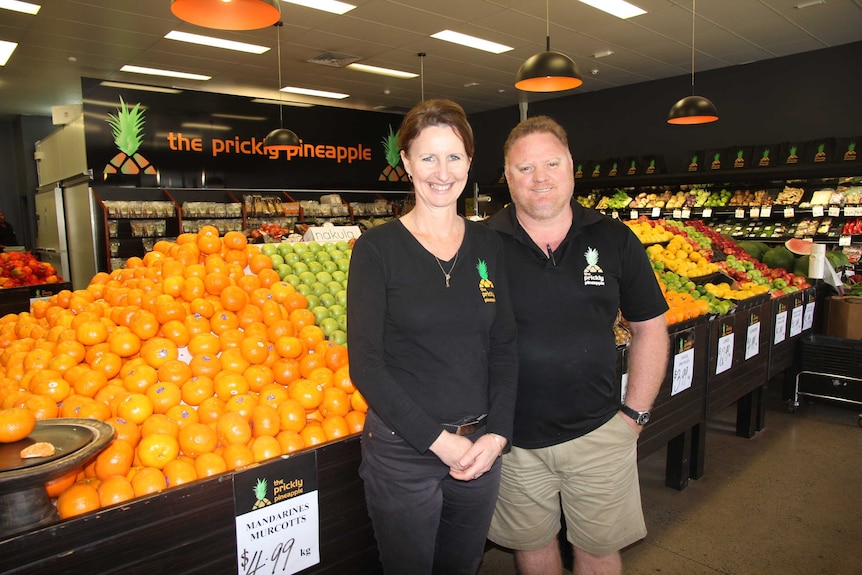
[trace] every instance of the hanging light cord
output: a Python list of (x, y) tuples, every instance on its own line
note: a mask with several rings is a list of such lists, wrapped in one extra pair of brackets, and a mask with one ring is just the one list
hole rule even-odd
[(280, 35), (280, 29), (283, 25), (282, 21), (278, 21), (275, 25), (277, 28), (277, 49), (278, 71), (278, 88), (277, 86), (279, 102), (279, 116), (280, 122), (279, 127), (284, 128), (283, 117), (283, 107), (281, 103), (282, 99), (281, 88), (282, 81), (281, 58)]
[(546, 51), (550, 52), (550, 48), (549, 19), (549, 0), (546, 0)]
[(417, 54), (420, 58), (420, 91), (421, 101), (425, 101), (424, 90), (424, 59), (427, 53), (421, 52)]
[(692, 95), (694, 95), (695, 73), (695, 49), (694, 45), (695, 39), (695, 13), (696, 15), (695, 4), (696, 0), (692, 0), (692, 33), (691, 56), (691, 77)]

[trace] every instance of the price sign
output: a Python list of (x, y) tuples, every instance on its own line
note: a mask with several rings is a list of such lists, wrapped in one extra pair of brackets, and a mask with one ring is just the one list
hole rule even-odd
[(636, 210), (631, 210), (630, 213), (629, 219), (632, 220), (637, 220), (639, 216), (638, 211)]
[(763, 206), (760, 211), (760, 216), (764, 218), (767, 218), (771, 216), (771, 206)]
[(798, 335), (802, 332), (803, 326), (803, 319), (804, 307), (801, 305), (797, 305), (792, 309), (790, 323), (790, 338)]
[(710, 218), (712, 215), (712, 208), (708, 207), (703, 209), (702, 216), (704, 218)]
[(794, 209), (793, 207), (786, 207), (784, 210), (784, 217), (787, 218), (793, 218), (795, 214)]
[[(760, 326), (759, 318), (755, 316), (749, 319), (750, 322), (747, 328), (745, 356), (745, 361), (759, 354)], [(751, 323), (751, 319), (758, 319), (758, 321)]]
[(806, 304), (805, 309), (803, 320), (803, 331), (810, 330), (813, 326), (815, 307), (815, 303), (816, 302), (812, 301)]
[(613, 219), (619, 219), (619, 214), (617, 210), (614, 210), (611, 215)]
[(653, 218), (659, 218), (661, 215), (661, 208), (655, 206), (652, 210), (652, 214), (651, 214)]
[(684, 219), (689, 219), (691, 216), (691, 210), (688, 208), (683, 208), (681, 212), (681, 217)]
[(743, 219), (746, 217), (745, 214), (745, 210), (742, 208), (737, 208), (735, 211), (735, 218), (739, 219)]
[(751, 207), (750, 210), (749, 215), (750, 213), (750, 218), (755, 219), (759, 218), (760, 216), (760, 208), (758, 207)]
[(681, 219), (682, 215), (682, 211), (679, 209), (674, 209), (672, 213), (672, 217), (675, 219)]
[(692, 348), (679, 353), (674, 356), (671, 396), (674, 396), (690, 388), (693, 380), (694, 354), (694, 349)]
[(785, 310), (777, 314), (775, 318), (774, 335), (773, 343), (776, 345), (784, 341), (786, 336), (787, 322), (787, 311)]
[(731, 368), (733, 359), (734, 339), (733, 332), (719, 338), (717, 348), (717, 358), (715, 374), (717, 375), (726, 371)]
[(824, 214), (824, 209), (822, 205), (814, 205), (816, 206), (812, 206), (812, 216), (815, 217), (822, 217)]
[[(839, 217), (841, 213), (841, 211), (840, 207), (836, 206), (830, 206), (828, 210), (828, 213), (830, 217)], [(821, 216), (822, 214), (822, 208), (821, 206)]]
[(839, 243), (838, 245), (843, 247), (846, 246), (850, 246), (852, 242), (852, 236), (841, 236), (839, 239)]
[(237, 566), (239, 575), (290, 575), (320, 563), (319, 516), (316, 451), (271, 462), (234, 475), (234, 501), (237, 541)]

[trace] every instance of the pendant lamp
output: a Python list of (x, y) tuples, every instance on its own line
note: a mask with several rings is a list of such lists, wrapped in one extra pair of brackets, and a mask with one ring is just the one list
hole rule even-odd
[(526, 60), (521, 66), (516, 76), (515, 87), (520, 90), (532, 92), (553, 92), (569, 90), (578, 87), (583, 83), (577, 65), (566, 55), (556, 51), (551, 51), (550, 45), (548, 0), (546, 0), (546, 51), (535, 54)]
[(264, 28), (272, 25), (280, 19), (280, 0), (171, 0), (171, 12), (180, 19), (193, 24), (204, 27), (225, 30), (251, 30)]
[[(298, 136), (292, 131), (284, 128), (283, 115), (283, 106), (279, 103), (279, 113), (280, 127), (270, 132), (263, 141), (263, 148), (265, 153), (275, 150), (289, 150), (300, 146), (300, 142)], [(281, 66), (280, 29), (284, 24), (279, 20), (275, 25), (277, 29), (277, 39), (278, 80), (279, 100), (281, 100), (281, 89), (282, 85)]]
[(705, 97), (693, 95), (694, 91), (694, 80), (695, 68), (694, 64), (695, 50), (694, 46), (695, 32), (695, 0), (692, 0), (692, 33), (691, 56), (691, 77), (692, 95), (682, 98), (670, 110), (667, 120), (668, 124), (683, 125), (693, 125), (713, 122), (719, 119), (717, 110), (714, 104)]

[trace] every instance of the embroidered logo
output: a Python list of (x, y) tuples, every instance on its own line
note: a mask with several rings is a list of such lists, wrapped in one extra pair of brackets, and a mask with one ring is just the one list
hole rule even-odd
[(488, 270), (486, 262), (482, 260), (478, 260), (476, 268), (480, 278), (478, 285), (480, 292), (485, 303), (492, 303), (496, 302), (496, 299), (494, 291), (494, 284), (488, 277)]
[(584, 285), (601, 286), (605, 286), (605, 280), (602, 268), (598, 265), (599, 255), (597, 250), (593, 248), (588, 248), (584, 255), (587, 263), (587, 265), (584, 271)]

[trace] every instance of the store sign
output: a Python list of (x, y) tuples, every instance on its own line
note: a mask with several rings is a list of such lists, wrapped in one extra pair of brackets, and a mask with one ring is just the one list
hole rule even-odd
[(237, 570), (240, 575), (271, 573), (289, 575), (303, 570), (320, 562), (320, 528), (316, 450), (307, 453), (276, 460), (236, 474), (233, 478), (236, 527)]
[(331, 226), (309, 227), (303, 237), (303, 241), (310, 242), (327, 243), (331, 242), (348, 241), (352, 239), (357, 239), (361, 234), (361, 229), (357, 226), (354, 225), (350, 226)]

